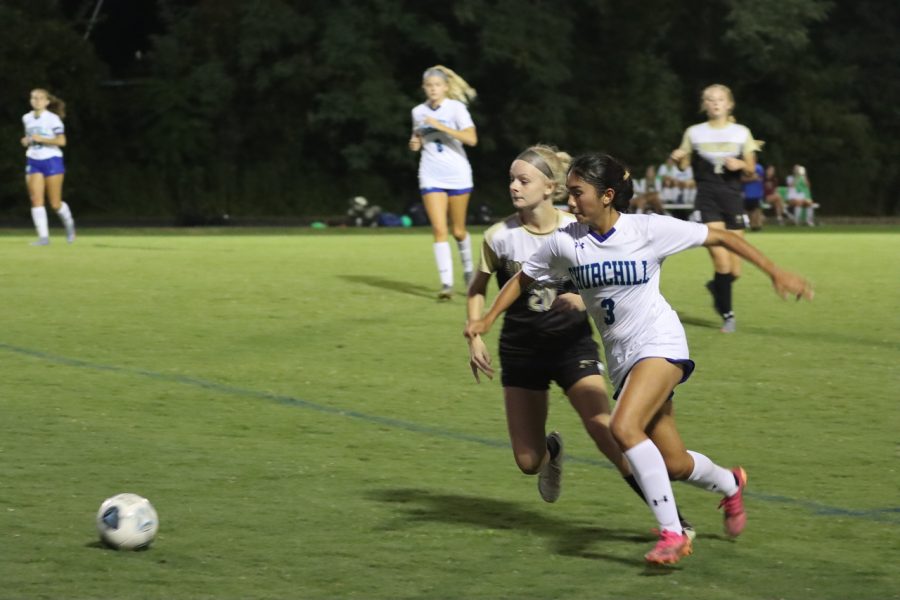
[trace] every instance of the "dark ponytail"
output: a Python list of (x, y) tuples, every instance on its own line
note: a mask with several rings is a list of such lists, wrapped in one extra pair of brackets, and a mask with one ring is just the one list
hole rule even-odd
[(633, 195), (633, 180), (629, 168), (612, 156), (602, 153), (589, 153), (575, 158), (569, 168), (569, 173), (576, 175), (594, 187), (599, 197), (608, 189), (614, 190), (613, 207), (620, 212), (627, 212)]

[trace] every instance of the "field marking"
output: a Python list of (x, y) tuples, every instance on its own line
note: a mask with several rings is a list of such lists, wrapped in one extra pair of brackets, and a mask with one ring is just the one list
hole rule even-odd
[[(509, 448), (509, 442), (476, 436), (432, 426), (351, 410), (333, 407), (289, 396), (234, 386), (182, 375), (173, 375), (142, 369), (92, 363), (84, 360), (55, 355), (0, 342), (0, 350), (61, 365), (98, 371), (129, 375), (137, 375), (156, 381), (164, 381), (192, 386), (234, 396), (249, 397), (271, 401), (279, 404), (312, 410), (323, 413), (357, 419), (362, 421), (391, 427), (408, 431), (461, 441), (470, 442), (494, 448)], [(890, 507), (875, 509), (849, 509), (830, 506), (816, 502), (749, 490), (745, 493), (753, 499), (801, 507), (816, 516), (840, 516), (900, 525), (900, 507)], [(596, 458), (586, 458), (567, 454), (566, 461), (613, 469), (607, 461)]]

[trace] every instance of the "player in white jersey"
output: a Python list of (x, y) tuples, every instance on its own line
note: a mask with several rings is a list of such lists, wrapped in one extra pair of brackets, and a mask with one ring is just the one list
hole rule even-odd
[(412, 151), (421, 152), (418, 175), (420, 192), (432, 228), (434, 239), (433, 249), (441, 283), (440, 299), (450, 299), (453, 293), (453, 265), (448, 232), (448, 217), (453, 236), (456, 240), (463, 268), (464, 280), (468, 286), (473, 270), (471, 239), (466, 229), (467, 206), (473, 187), (472, 171), (463, 145), (477, 146), (476, 128), (466, 105), (477, 94), (460, 76), (447, 67), (436, 65), (423, 73), (423, 85), (426, 101), (412, 109), (412, 133), (408, 145)]
[(468, 337), (487, 332), (494, 321), (532, 284), (569, 278), (574, 282), (601, 334), (618, 402), (612, 414), (609, 428), (624, 454), (659, 524), (660, 540), (644, 559), (653, 564), (671, 564), (692, 553), (691, 541), (680, 525), (670, 479), (680, 480), (723, 495), (725, 530), (731, 536), (740, 535), (746, 523), (742, 494), (747, 478), (743, 468), (725, 469), (698, 452), (686, 450), (675, 425), (672, 400), (675, 387), (689, 377), (695, 365), (690, 358), (684, 330), (677, 316), (659, 292), (660, 265), (667, 256), (695, 246), (723, 246), (759, 267), (771, 277), (778, 295), (812, 299), (812, 287), (801, 277), (782, 270), (742, 238), (731, 232), (664, 216), (623, 214), (633, 193), (629, 171), (608, 154), (590, 154), (574, 159), (567, 179), (569, 206), (579, 222), (563, 227), (550, 236), (546, 244), (505, 285), (482, 321), (470, 322), (465, 330)]
[(45, 202), (45, 196), (65, 226), (67, 242), (72, 243), (75, 239), (75, 225), (70, 208), (62, 199), (62, 189), (65, 170), (62, 149), (66, 144), (65, 130), (62, 120), (65, 115), (65, 104), (46, 90), (38, 88), (31, 91), (30, 103), (33, 110), (22, 117), (24, 135), (19, 142), (26, 148), (26, 183), (32, 207), (31, 214), (39, 238), (32, 245), (49, 245), (49, 228)]
[[(603, 367), (582, 300), (571, 283), (548, 282), (528, 289), (507, 311), (500, 336), (499, 351), (507, 424), (516, 464), (524, 474), (538, 474), (538, 490), (545, 501), (554, 502), (560, 495), (563, 457), (561, 433), (546, 434), (549, 386), (553, 380), (562, 388), (595, 444), (643, 500), (643, 494), (622, 453), (609, 431), (610, 410)], [(554, 207), (566, 198), (565, 177), (571, 157), (549, 146), (537, 145), (526, 149), (511, 163), (509, 192), (517, 213), (490, 227), (485, 233), (480, 265), (468, 290), (467, 317), (471, 320), (481, 319), (488, 283), (494, 273), (501, 288), (558, 228), (575, 221), (575, 217)], [(479, 335), (469, 339), (470, 365), (477, 382), (481, 373), (493, 378), (494, 368), (485, 343)], [(682, 519), (682, 525), (693, 532), (691, 525)]]
[[(758, 144), (747, 127), (736, 123), (732, 113), (735, 104), (730, 88), (720, 84), (713, 84), (703, 91), (701, 108), (707, 113), (708, 121), (689, 127), (685, 132), (680, 146), (669, 155), (684, 169), (690, 164), (693, 168), (697, 189), (695, 208), (700, 211), (702, 222), (715, 229), (729, 229), (741, 237), (748, 223), (743, 201), (741, 178), (743, 174), (752, 175), (755, 169)], [(732, 333), (737, 329), (732, 303), (732, 284), (740, 276), (741, 259), (724, 248), (712, 246), (709, 251), (714, 267), (714, 277), (705, 286), (713, 294), (715, 308), (723, 319), (722, 332)]]

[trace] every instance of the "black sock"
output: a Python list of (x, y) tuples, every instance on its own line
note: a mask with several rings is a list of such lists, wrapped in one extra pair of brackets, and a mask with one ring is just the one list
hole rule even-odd
[(646, 504), (646, 499), (642, 490), (636, 480), (633, 474), (623, 478), (626, 482)]
[(732, 284), (735, 279), (730, 273), (715, 273), (713, 281), (713, 287), (715, 295), (716, 307), (719, 313), (725, 318), (728, 316), (733, 316), (732, 311)]
[(560, 451), (560, 447), (558, 442), (555, 437), (547, 437), (546, 442), (547, 448), (551, 459), (555, 459), (558, 455)]
[[(636, 480), (633, 474), (624, 477), (625, 482), (630, 486), (641, 499), (643, 501), (646, 503), (646, 499), (642, 490)], [(678, 511), (677, 509), (679, 521), (684, 521), (679, 509)]]

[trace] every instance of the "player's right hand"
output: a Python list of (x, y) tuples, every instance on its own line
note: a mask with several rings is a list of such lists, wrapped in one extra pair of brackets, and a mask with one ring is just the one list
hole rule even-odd
[(777, 294), (784, 299), (788, 299), (793, 297), (798, 301), (802, 299), (812, 300), (814, 296), (814, 290), (812, 284), (801, 276), (787, 271), (779, 270), (772, 276), (773, 285)]
[(485, 374), (489, 379), (493, 379), (494, 371), (492, 365), (492, 361), (486, 346), (481, 337), (470, 338), (469, 344), (470, 358), (470, 367), (475, 378), (476, 382), (480, 383), (480, 372)]

